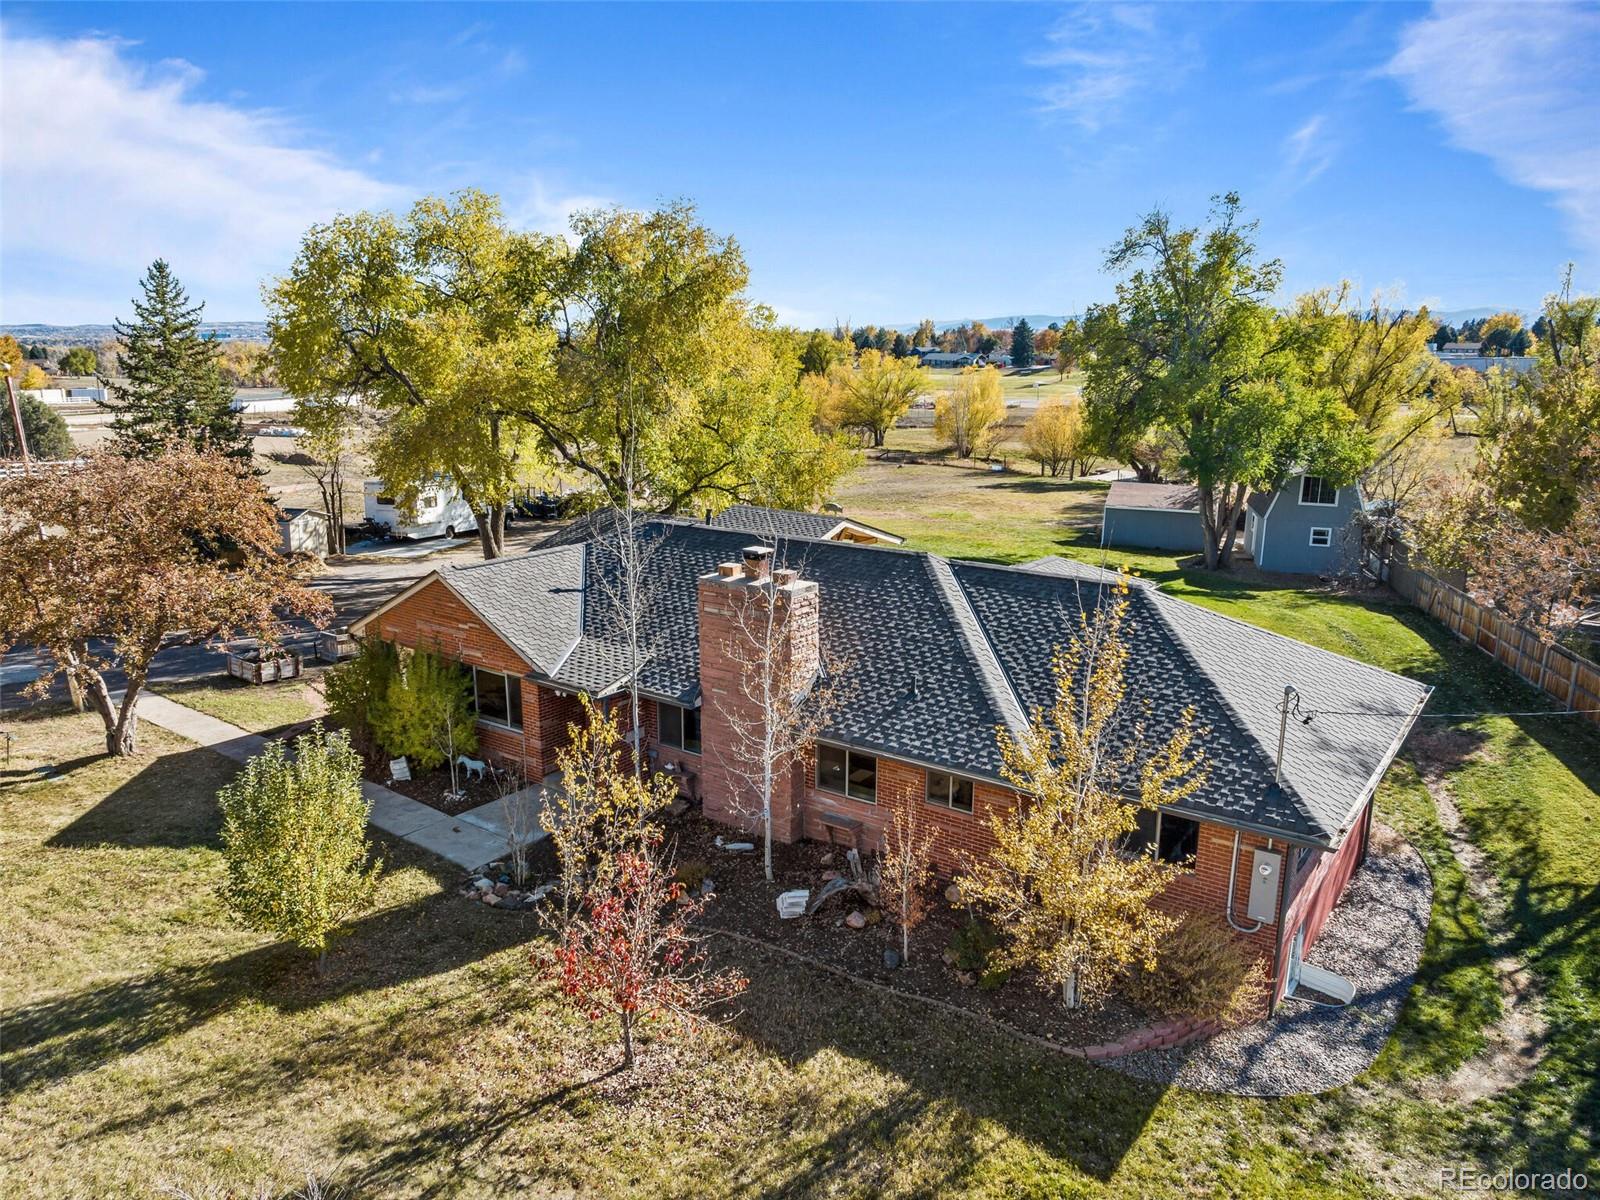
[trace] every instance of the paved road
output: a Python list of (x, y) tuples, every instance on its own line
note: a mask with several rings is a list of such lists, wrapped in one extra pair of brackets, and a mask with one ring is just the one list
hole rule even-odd
[[(334, 627), (346, 625), (390, 599), (408, 585), (441, 566), (482, 560), (477, 538), (460, 539), (423, 558), (356, 557), (334, 561), (312, 584), (329, 595), (335, 607)], [(156, 657), (151, 673), (151, 683), (171, 683), (226, 674), (226, 656), (230, 649), (249, 648), (254, 641), (246, 640), (220, 645), (172, 645)], [(0, 713), (29, 703), (22, 690), (43, 672), (42, 659), (30, 649), (18, 648), (0, 658)], [(512, 527), (507, 533), (507, 554), (520, 554), (555, 530), (554, 524), (530, 523)], [(303, 621), (288, 622), (282, 644), (313, 659), (316, 632)], [(108, 686), (119, 691), (126, 682), (120, 671), (108, 672)], [(64, 696), (65, 690), (58, 680), (53, 696)]]

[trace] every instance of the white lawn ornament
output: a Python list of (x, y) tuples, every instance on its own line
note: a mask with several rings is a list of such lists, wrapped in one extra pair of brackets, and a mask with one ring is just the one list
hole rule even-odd
[(485, 779), (486, 761), (473, 759), (465, 755), (460, 755), (456, 761), (458, 766), (463, 768), (468, 779), (475, 776), (480, 780)]
[(810, 900), (810, 891), (806, 889), (797, 889), (781, 893), (775, 900), (779, 917), (786, 920), (796, 918), (805, 914)]
[(390, 777), (389, 782), (410, 781), (411, 777), (408, 760), (404, 756), (390, 761), (389, 766)]

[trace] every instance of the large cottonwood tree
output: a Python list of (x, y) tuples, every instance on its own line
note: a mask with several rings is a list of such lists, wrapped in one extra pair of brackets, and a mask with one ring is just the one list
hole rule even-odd
[(282, 385), (298, 397), (303, 419), (327, 440), (350, 415), (354, 396), (377, 418), (367, 446), (375, 472), (408, 507), (442, 478), (454, 485), (476, 517), (485, 558), (503, 553), (505, 506), (543, 451), (536, 429), (520, 414), (529, 396), (548, 392), (554, 375), (551, 280), (562, 271), (567, 253), (561, 240), (507, 228), (498, 198), (468, 190), (449, 199), (423, 198), (403, 218), (386, 213), (359, 212), (310, 229), (288, 274), (268, 285), (265, 295), (273, 359)]
[(1333, 390), (1307, 374), (1304, 350), (1308, 334), (1304, 324), (1276, 312), (1268, 302), (1282, 278), (1279, 261), (1259, 261), (1254, 242), (1255, 223), (1244, 221), (1237, 195), (1219, 197), (1208, 229), (1178, 227), (1159, 209), (1128, 230), (1110, 252), (1106, 268), (1120, 275), (1116, 301), (1091, 307), (1083, 323), (1086, 415), (1097, 449), (1147, 475), (1152, 465), (1141, 454), (1164, 431), (1180, 443), (1178, 467), (1195, 482), (1200, 498), (1206, 566), (1229, 566), (1236, 523), (1251, 490), (1275, 487), (1291, 470), (1302, 469), (1346, 484), (1365, 466), (1369, 453), (1366, 435)]

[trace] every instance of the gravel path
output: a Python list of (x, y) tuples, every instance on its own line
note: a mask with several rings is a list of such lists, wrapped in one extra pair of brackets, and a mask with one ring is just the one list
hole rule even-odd
[(1370, 1065), (1390, 1035), (1419, 963), (1431, 908), (1432, 878), (1412, 846), (1400, 841), (1388, 854), (1374, 854), (1358, 871), (1307, 960), (1349, 978), (1356, 986), (1356, 999), (1345, 1008), (1324, 1008), (1299, 999), (1284, 999), (1275, 1017), (1186, 1047), (1142, 1052), (1100, 1064), (1139, 1078), (1208, 1092), (1257, 1096), (1314, 1094), (1345, 1085)]

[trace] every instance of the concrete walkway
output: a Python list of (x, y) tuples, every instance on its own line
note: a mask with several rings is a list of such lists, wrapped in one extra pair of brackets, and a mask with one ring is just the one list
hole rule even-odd
[[(369, 821), (377, 828), (423, 848), (466, 871), (475, 871), (489, 862), (507, 857), (509, 850), (503, 806), (496, 800), (452, 817), (382, 785), (363, 780), (361, 787), (370, 805)], [(138, 699), (138, 717), (241, 764), (262, 751), (269, 740), (166, 698), (143, 692)], [(531, 807), (529, 825), (537, 831), (531, 842), (544, 836), (537, 823), (541, 785), (535, 785), (516, 795), (515, 799)]]

